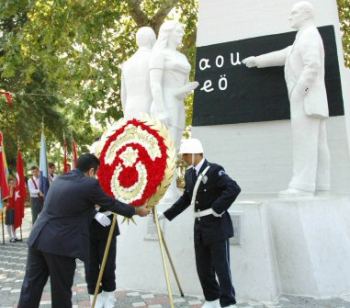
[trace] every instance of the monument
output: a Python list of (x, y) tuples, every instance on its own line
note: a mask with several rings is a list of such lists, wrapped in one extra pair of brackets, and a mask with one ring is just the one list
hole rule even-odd
[[(292, 157), (294, 143), (292, 129), (290, 105), (294, 100), (288, 94), (283, 67), (247, 68), (241, 61), (250, 56), (257, 56), (282, 49), (293, 44), (296, 35), (287, 19), (297, 0), (242, 0), (238, 1), (222, 0), (200, 0), (197, 40), (196, 75), (199, 85), (195, 92), (192, 136), (201, 139), (206, 150), (206, 158), (221, 162), (242, 188), (242, 195), (230, 211), (234, 223), (236, 235), (230, 246), (232, 277), (239, 300), (273, 301), (281, 294), (303, 295), (317, 297), (345, 295), (350, 292), (350, 266), (347, 261), (350, 257), (350, 197), (350, 160), (349, 156), (350, 118), (350, 93), (341, 90), (350, 86), (350, 74), (344, 65), (336, 0), (311, 1), (314, 6), (314, 22), (323, 40), (325, 56), (325, 83), (329, 113), (327, 120), (327, 139), (331, 158), (330, 171), (331, 186), (326, 194), (311, 190), (309, 195), (280, 198), (278, 193), (288, 185), (295, 164)], [(161, 279), (149, 281), (148, 277), (162, 274), (162, 270), (154, 260), (161, 257), (157, 251), (157, 242), (145, 240), (146, 225), (121, 225), (121, 231), (133, 235), (120, 237), (118, 255), (118, 288), (165, 291), (164, 283)], [(164, 223), (164, 232), (185, 294), (201, 294), (198, 278), (196, 274), (193, 247), (193, 210), (188, 208), (175, 223)], [(130, 256), (131, 245), (143, 245), (143, 256)], [(161, 104), (157, 104), (156, 111), (165, 123), (171, 123)], [(143, 271), (143, 277), (134, 277), (128, 267), (131, 262), (134, 272)], [(319, 127), (325, 121), (322, 117), (316, 121)]]
[[(207, 0), (201, 0), (199, 8), (196, 78), (200, 84), (195, 94), (192, 135), (203, 140), (204, 146), (209, 149), (207, 154), (209, 161), (211, 156), (225, 165), (228, 173), (233, 175), (242, 188), (242, 195), (230, 212), (236, 219), (236, 228), (240, 236), (237, 245), (231, 246), (233, 276), (238, 298), (272, 301), (281, 294), (301, 295), (318, 297), (331, 296), (343, 296), (350, 291), (349, 267), (343, 260), (350, 258), (350, 225), (344, 217), (349, 215), (350, 200), (348, 183), (350, 179), (349, 138), (350, 117), (349, 108), (350, 97), (348, 92), (341, 90), (348, 88), (350, 83), (349, 72), (344, 65), (337, 6), (336, 1), (309, 2), (314, 6), (314, 23), (322, 38), (323, 48), (318, 38), (307, 43), (318, 43), (312, 52), (318, 52), (320, 64), (315, 72), (322, 77), (322, 48), (325, 54), (325, 85), (327, 101), (321, 78), (317, 82), (321, 93), (314, 93), (312, 78), (302, 82), (291, 92), (290, 72), (283, 70), (294, 69), (295, 63), (283, 63), (283, 56), (279, 58), (281, 67), (247, 68), (242, 61), (249, 65), (249, 56), (256, 56), (256, 61), (268, 59), (263, 55), (295, 45), (287, 50), (287, 61), (297, 61), (291, 57), (308, 50), (300, 50), (299, 39), (303, 36), (290, 31), (292, 24), (291, 12), (302, 14), (296, 1), (288, 0), (276, 1), (272, 0), (262, 1), (251, 0), (234, 3), (224, 0), (213, 3)], [(295, 170), (304, 161), (296, 162), (292, 154), (295, 143), (294, 125), (300, 116), (305, 120), (313, 119), (323, 135), (327, 125), (327, 137), (318, 134), (329, 147), (331, 161), (329, 165), (330, 181), (326, 175), (322, 177), (327, 194), (316, 190), (316, 181), (308, 188), (293, 185), (289, 186), (307, 193), (280, 198), (279, 192), (286, 188)], [(293, 103), (302, 101), (299, 95), (309, 96), (317, 97), (312, 102), (321, 104), (321, 116), (315, 117), (305, 104), (299, 104), (296, 114)], [(306, 141), (307, 149), (297, 147), (297, 151), (319, 150)], [(293, 73), (296, 78), (303, 65), (297, 64), (298, 68)], [(297, 132), (303, 138), (308, 139), (308, 132)], [(309, 21), (309, 25), (318, 37), (316, 30)], [(328, 157), (324, 166), (328, 170)], [(315, 158), (308, 163), (316, 163)], [(314, 139), (317, 145), (319, 139)]]

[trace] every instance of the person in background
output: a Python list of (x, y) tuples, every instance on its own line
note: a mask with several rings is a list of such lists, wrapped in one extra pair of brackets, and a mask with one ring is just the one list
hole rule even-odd
[(14, 178), (10, 178), (8, 182), (10, 190), (10, 195), (7, 201), (5, 225), (6, 225), (10, 240), (8, 240), (12, 243), (13, 243), (20, 240), (16, 237), (14, 225), (15, 215), (15, 186), (16, 186)]
[(40, 188), (39, 181), (39, 168), (36, 166), (31, 167), (32, 175), (28, 181), (28, 187), (30, 195), (31, 204), (32, 218), (32, 224), (34, 225), (35, 222), (37, 218), (43, 207), (44, 197), (43, 193), (40, 191), (39, 186)]
[(48, 171), (49, 181), (50, 187), (52, 183), (57, 177), (56, 172), (55, 174), (56, 169), (55, 164), (51, 162), (49, 162), (48, 165)]

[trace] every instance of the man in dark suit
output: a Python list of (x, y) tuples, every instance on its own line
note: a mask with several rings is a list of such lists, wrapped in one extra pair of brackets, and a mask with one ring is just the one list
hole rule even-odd
[(118, 201), (104, 193), (95, 177), (99, 164), (98, 158), (92, 154), (84, 154), (78, 160), (76, 169), (57, 178), (52, 184), (45, 199), (44, 207), (33, 228), (28, 240), (29, 249), (25, 276), (22, 286), (18, 307), (23, 308), (34, 308), (39, 307), (41, 295), (48, 278), (50, 275), (51, 286), (52, 308), (59, 308), (72, 307), (71, 299), (72, 293), (71, 289), (76, 266), (75, 259), (77, 258), (87, 262), (89, 254), (89, 227), (96, 213), (95, 204), (99, 205), (102, 211), (111, 211), (130, 218), (134, 215), (145, 216), (150, 212), (144, 207), (135, 208), (127, 204)]
[(173, 219), (182, 212), (190, 205), (193, 205), (195, 221), (194, 226), (194, 235), (196, 262), (198, 274), (205, 298), (204, 308), (235, 307), (235, 292), (231, 278), (229, 251), (229, 238), (233, 236), (233, 228), (231, 218), (227, 211), (230, 206), (234, 202), (241, 190), (237, 183), (228, 176), (220, 165), (209, 163), (203, 156), (203, 149), (199, 139), (188, 139), (181, 144), (180, 153), (184, 161), (193, 167), (187, 170), (185, 174), (185, 187), (183, 195), (177, 200), (173, 206), (160, 215), (160, 219), (163, 216), (169, 220)]

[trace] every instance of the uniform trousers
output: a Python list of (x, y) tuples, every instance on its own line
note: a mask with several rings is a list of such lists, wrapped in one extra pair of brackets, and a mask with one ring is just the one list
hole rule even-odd
[[(103, 258), (108, 236), (109, 228), (99, 227), (105, 229), (105, 231), (96, 232), (90, 231), (90, 251), (89, 260), (85, 264), (85, 268), (86, 280), (89, 294), (94, 294), (95, 288), (98, 278), (99, 273)], [(116, 238), (115, 233), (112, 239), (111, 244), (100, 287), (99, 292), (103, 291), (110, 292), (114, 291), (116, 288), (116, 279), (115, 275), (116, 265)], [(94, 221), (93, 224), (97, 224)]]
[(43, 199), (38, 197), (31, 197), (31, 202), (32, 220), (32, 224), (34, 224), (37, 218), (43, 207)]
[(19, 301), (18, 308), (35, 308), (39, 307), (40, 301), (44, 287), (50, 275), (52, 308), (71, 308), (72, 304), (71, 300), (72, 294), (71, 287), (72, 289), (74, 275), (76, 264), (75, 258), (47, 253), (40, 251), (35, 248), (29, 247), (25, 276), (23, 282)]
[[(220, 303), (222, 307), (225, 307), (236, 303), (235, 296), (235, 291), (232, 282), (230, 266), (229, 241), (228, 239), (205, 245), (201, 239), (195, 239), (195, 250), (197, 271), (203, 291), (205, 299), (209, 301), (220, 299)], [(216, 275), (218, 279), (217, 282)]]

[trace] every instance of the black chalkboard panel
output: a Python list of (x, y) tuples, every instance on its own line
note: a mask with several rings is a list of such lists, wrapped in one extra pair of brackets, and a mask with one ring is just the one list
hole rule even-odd
[[(289, 119), (290, 115), (287, 89), (285, 83), (283, 67), (273, 67), (260, 69), (254, 68), (249, 69), (238, 62), (251, 55), (258, 55), (287, 47), (292, 44), (295, 38), (296, 32), (287, 33), (277, 34), (206, 46), (198, 47), (196, 58), (196, 79), (200, 84), (194, 95), (193, 126), (224, 124), (229, 124)], [(323, 39), (325, 48), (326, 84), (330, 116), (344, 115), (343, 103), (334, 27), (329, 25), (318, 28)]]

